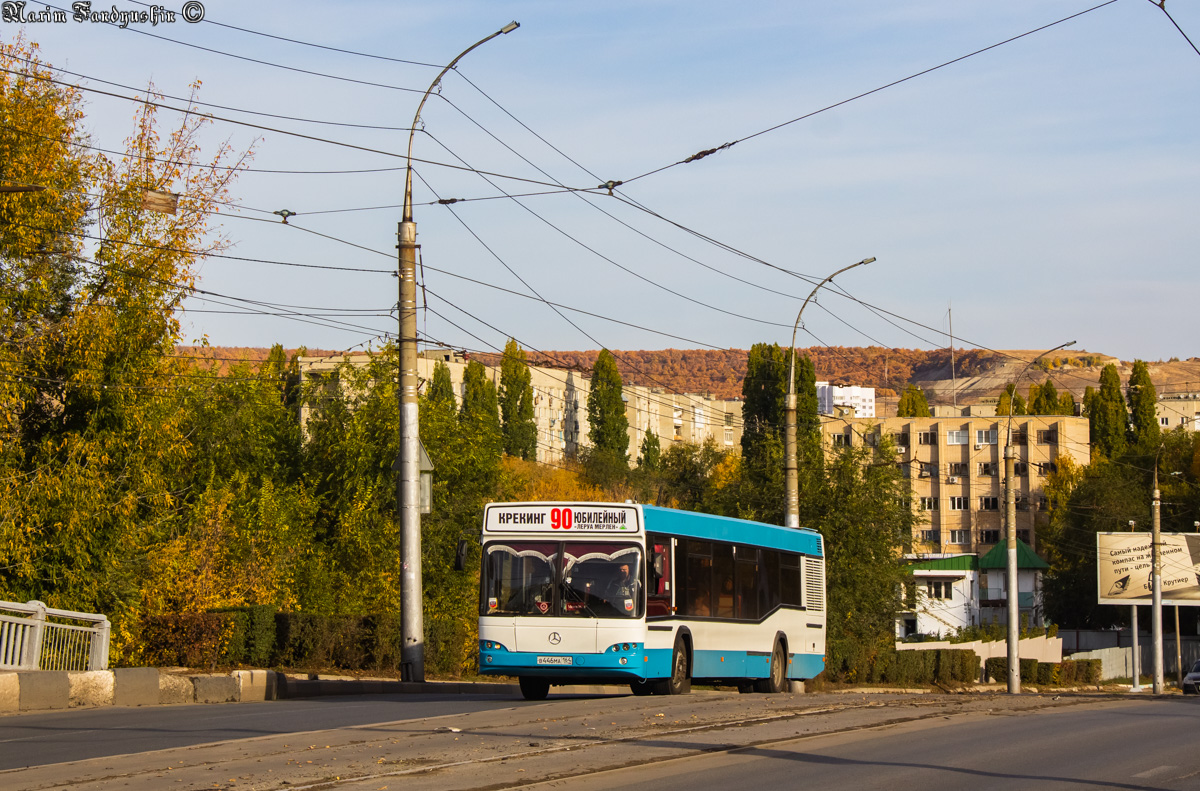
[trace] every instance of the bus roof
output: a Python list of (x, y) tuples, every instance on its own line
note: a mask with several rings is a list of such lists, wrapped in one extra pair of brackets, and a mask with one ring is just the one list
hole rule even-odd
[(648, 532), (662, 532), (677, 536), (741, 543), (813, 555), (823, 555), (823, 537), (817, 531), (807, 528), (794, 529), (739, 519), (647, 505), (642, 505), (645, 527)]
[(485, 506), (483, 530), (484, 535), (542, 533), (563, 536), (594, 537), (601, 534), (638, 536), (645, 532), (658, 532), (680, 537), (725, 541), (819, 556), (823, 554), (823, 540), (819, 533), (808, 528), (792, 529), (758, 522), (662, 507), (629, 503), (569, 502), (544, 502), (490, 503)]

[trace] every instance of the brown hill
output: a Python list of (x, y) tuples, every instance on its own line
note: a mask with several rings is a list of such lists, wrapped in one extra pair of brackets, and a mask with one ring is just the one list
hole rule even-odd
[[(921, 386), (934, 403), (968, 403), (997, 396), (1009, 382), (1018, 381), (1023, 394), (1031, 384), (1051, 379), (1059, 391), (1069, 390), (1080, 400), (1087, 386), (1097, 387), (1103, 365), (1115, 363), (1124, 382), (1128, 377), (1132, 363), (1101, 354), (1070, 350), (1046, 356), (1032, 367), (1028, 366), (1043, 350), (1004, 350), (956, 349), (954, 353), (954, 379), (951, 375), (951, 355), (948, 349), (926, 350), (877, 347), (812, 347), (797, 351), (812, 358), (819, 381), (875, 387), (879, 397), (895, 396), (911, 383)], [(747, 350), (664, 350), (614, 351), (623, 380), (630, 384), (661, 387), (674, 392), (709, 393), (718, 398), (740, 398), (748, 354)], [(1185, 360), (1157, 361), (1149, 364), (1151, 377), (1160, 393), (1200, 391), (1200, 357)], [(530, 356), (530, 364), (590, 371), (598, 351), (554, 351)], [(499, 355), (474, 355), (487, 364), (498, 364)]]

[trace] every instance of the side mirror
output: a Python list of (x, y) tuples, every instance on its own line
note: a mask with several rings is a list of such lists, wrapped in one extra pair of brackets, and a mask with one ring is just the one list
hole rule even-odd
[(456, 548), (454, 566), (454, 571), (464, 571), (466, 566), (466, 562), (469, 550), (469, 542), (465, 539), (460, 539)]

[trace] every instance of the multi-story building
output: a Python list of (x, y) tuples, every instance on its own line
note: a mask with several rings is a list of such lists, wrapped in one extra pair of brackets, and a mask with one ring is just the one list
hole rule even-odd
[[(636, 460), (647, 431), (655, 431), (664, 450), (673, 442), (702, 443), (711, 437), (722, 448), (740, 448), (742, 417), (741, 401), (715, 399), (707, 395), (670, 393), (660, 388), (626, 385), (623, 390), (629, 424), (629, 459)], [(588, 444), (587, 400), (590, 389), (590, 375), (578, 371), (530, 365), (535, 421), (538, 431), (537, 461), (551, 465), (573, 457)], [(307, 384), (329, 388), (334, 392), (344, 390), (344, 385), (337, 381), (337, 372), (344, 358), (357, 367), (365, 365), (371, 357), (364, 353), (339, 357), (299, 358), (300, 370)], [(436, 349), (422, 352), (418, 359), (418, 372), (422, 390), (432, 378), (434, 366), (439, 362), (447, 364), (457, 400), (461, 403), (467, 359), (453, 350)], [(498, 386), (500, 377), (499, 367), (486, 366), (488, 374)], [(301, 424), (307, 422), (308, 406), (301, 406)]]
[(1200, 422), (1200, 392), (1180, 392), (1160, 395), (1156, 404), (1156, 415), (1163, 431), (1173, 430), (1181, 426), (1189, 430), (1196, 431)]
[[(835, 418), (822, 422), (825, 445), (833, 447), (862, 443), (877, 444), (885, 434), (895, 443), (903, 473), (910, 479), (913, 504), (920, 517), (910, 544), (916, 558), (932, 553), (961, 553), (982, 554), (1003, 539), (1003, 450), (1010, 427), (1009, 417), (958, 417)], [(1016, 535), (1036, 550), (1037, 544), (1035, 529), (1037, 515), (1046, 505), (1043, 483), (1063, 455), (1082, 465), (1090, 461), (1089, 429), (1087, 418), (1068, 416), (1026, 416), (1011, 417), (1011, 442), (1015, 450)]]
[(871, 418), (876, 417), (875, 398), (875, 388), (846, 385), (831, 385), (827, 382), (816, 382), (819, 413), (823, 415), (848, 415)]

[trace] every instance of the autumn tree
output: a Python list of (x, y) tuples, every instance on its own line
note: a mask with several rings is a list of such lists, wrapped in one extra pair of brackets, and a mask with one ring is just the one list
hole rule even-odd
[(997, 405), (997, 416), (1018, 415), (1024, 415), (1027, 411), (1027, 405), (1025, 399), (1017, 392), (1015, 383), (1009, 383), (999, 397)]
[(916, 386), (909, 384), (899, 399), (897, 416), (902, 417), (929, 417), (930, 411), (926, 397), (922, 390)]
[(661, 445), (657, 434), (651, 430), (647, 430), (640, 447), (637, 462), (637, 467), (648, 471), (655, 471), (659, 469), (661, 456)]
[[(191, 529), (187, 509), (202, 494), (190, 485), (189, 438), (177, 395), (183, 369), (173, 353), (180, 332), (175, 313), (192, 286), (197, 258), (223, 246), (210, 227), (245, 159), (224, 145), (206, 162), (199, 143), (208, 120), (200, 113), (187, 113), (173, 130), (162, 132), (152, 103), (138, 104), (125, 156), (113, 161), (80, 147), (81, 108), (73, 91), (49, 84), (50, 72), (38, 61), (35, 50), (19, 42), (0, 46), (0, 109), (5, 182), (48, 187), (37, 193), (0, 193), (0, 361), (21, 386), (0, 385), (0, 454), (4, 483), (0, 485), (0, 542), (7, 560), (0, 574), (0, 588), (7, 598), (37, 598), (53, 605), (107, 612), (117, 625), (113, 645), (120, 651), (143, 604), (142, 573), (157, 545)], [(167, 216), (142, 209), (147, 190), (180, 195), (177, 214)], [(90, 235), (104, 240), (90, 257), (82, 241)], [(90, 226), (85, 211), (98, 208), (99, 223)]]
[(1160, 434), (1159, 422), (1156, 412), (1157, 398), (1155, 388), (1149, 374), (1148, 367), (1144, 361), (1136, 360), (1133, 365), (1128, 383), (1126, 397), (1129, 409), (1129, 443), (1146, 451), (1154, 448), (1158, 445)]
[(1095, 392), (1087, 406), (1093, 452), (1110, 459), (1115, 459), (1124, 454), (1126, 447), (1128, 417), (1124, 398), (1121, 391), (1120, 377), (1115, 365), (1109, 364), (1102, 369), (1099, 382), (1099, 390)]
[(628, 433), (628, 420), (622, 394), (622, 379), (612, 355), (607, 349), (602, 349), (593, 368), (587, 402), (590, 443), (597, 452), (627, 463), (629, 442)]
[(531, 373), (526, 360), (526, 353), (511, 337), (506, 344), (502, 358), (499, 390), (500, 408), (504, 447), (506, 453), (528, 460), (537, 459), (537, 429), (534, 413)]

